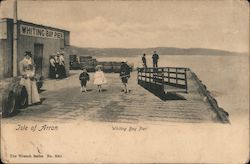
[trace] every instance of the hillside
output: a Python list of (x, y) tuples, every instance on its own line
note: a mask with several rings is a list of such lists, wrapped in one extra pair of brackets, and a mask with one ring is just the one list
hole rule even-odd
[(158, 54), (163, 55), (244, 55), (241, 53), (232, 52), (228, 51), (211, 49), (197, 48), (192, 48), (186, 49), (182, 48), (166, 47), (146, 48), (83, 48), (74, 46), (70, 46), (70, 50), (69, 50), (71, 54), (75, 54), (81, 56), (89, 55), (92, 56), (110, 56), (108, 57), (131, 56), (140, 55), (144, 53), (148, 54), (152, 54), (154, 52), (152, 51), (157, 51)]

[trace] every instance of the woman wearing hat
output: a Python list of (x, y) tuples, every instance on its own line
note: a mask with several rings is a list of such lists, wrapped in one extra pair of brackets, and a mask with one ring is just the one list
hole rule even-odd
[(59, 70), (60, 74), (59, 77), (62, 78), (66, 78), (65, 62), (64, 57), (64, 52), (60, 52), (59, 55), (59, 68), (60, 72)]
[(31, 52), (27, 51), (26, 51), (24, 55), (25, 55), (23, 59), (19, 63), (19, 71), (22, 77), (21, 78), (20, 84), (25, 86), (26, 89), (28, 94), (28, 103), (29, 105), (40, 102), (40, 96), (39, 96), (36, 84), (35, 75), (35, 66), (34, 62), (31, 57), (32, 56)]
[(102, 65), (97, 65), (96, 67), (96, 71), (94, 75), (94, 84), (98, 86), (98, 91), (101, 92), (102, 90), (102, 84), (108, 83), (107, 82), (107, 81), (105, 77), (104, 72), (102, 70)]
[(124, 86), (123, 92), (124, 91), (126, 93), (130, 92), (129, 91), (128, 86), (128, 80), (130, 77), (130, 67), (128, 65), (126, 60), (124, 58), (121, 63), (120, 72), (120, 77)]

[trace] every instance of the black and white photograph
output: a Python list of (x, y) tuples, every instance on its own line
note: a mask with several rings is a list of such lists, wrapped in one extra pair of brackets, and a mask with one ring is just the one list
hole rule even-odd
[(165, 0), (9, 0), (1, 0), (0, 5), (0, 90), (1, 134), (1, 162), (6, 163), (247, 163), (249, 159), (249, 2), (245, 0)]

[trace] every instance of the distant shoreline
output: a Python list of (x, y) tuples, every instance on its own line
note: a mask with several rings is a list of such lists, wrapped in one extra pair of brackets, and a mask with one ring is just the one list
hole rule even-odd
[(156, 50), (159, 55), (170, 56), (180, 55), (193, 56), (236, 56), (234, 55), (245, 56), (250, 54), (247, 52), (244, 53), (227, 51), (223, 50), (210, 49), (200, 48), (187, 48), (189, 49), (183, 48), (164, 47), (148, 48), (86, 48), (82, 47), (70, 46), (69, 50), (71, 54), (75, 54), (79, 56), (90, 56), (101, 57), (99, 56), (106, 57), (104, 56), (111, 57), (124, 57), (122, 56), (130, 57), (139, 56), (145, 53), (148, 55), (152, 55), (152, 53)]
[[(167, 54), (160, 54), (158, 55), (165, 56), (238, 56), (235, 54), (224, 54), (222, 55), (218, 54), (214, 55), (202, 54), (204, 55), (198, 54), (187, 54), (189, 55), (181, 54), (177, 54), (173, 55)], [(98, 55), (94, 55), (94, 57), (133, 57), (142, 56), (142, 54), (134, 55), (121, 55), (117, 56), (113, 55), (106, 55), (100, 54)], [(239, 57), (243, 57), (249, 55), (247, 54), (240, 54), (240, 55), (238, 54)], [(149, 56), (153, 54), (147, 54)]]

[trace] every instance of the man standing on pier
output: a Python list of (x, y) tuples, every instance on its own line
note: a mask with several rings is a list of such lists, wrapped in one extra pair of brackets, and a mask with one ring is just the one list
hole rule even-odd
[(153, 63), (153, 67), (158, 67), (158, 64), (159, 56), (156, 52), (155, 50), (153, 56), (152, 54)]
[(146, 60), (146, 54), (144, 53), (142, 58), (143, 66), (146, 70), (147, 67)]

